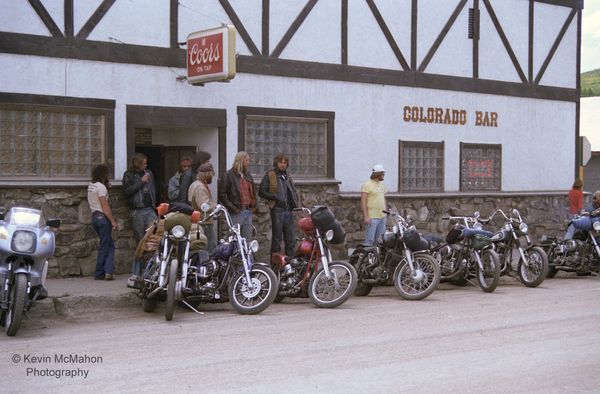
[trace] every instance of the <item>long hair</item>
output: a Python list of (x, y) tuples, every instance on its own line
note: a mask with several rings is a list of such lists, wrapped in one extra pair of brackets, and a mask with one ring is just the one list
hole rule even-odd
[(142, 153), (135, 153), (132, 158), (131, 160), (131, 164), (130, 171), (136, 172), (137, 171), (141, 171), (142, 169), (144, 160), (147, 160), (147, 156)]
[(215, 172), (210, 170), (208, 171), (202, 171), (204, 172), (199, 171), (197, 174), (197, 178), (196, 179), (207, 184), (210, 184), (215, 174)]
[(249, 153), (248, 155), (245, 151), (241, 151), (236, 154), (232, 168), (235, 171), (239, 173), (245, 173), (243, 162), (246, 157), (249, 157)]
[(583, 186), (583, 182), (581, 178), (576, 178), (573, 184), (572, 188), (577, 189), (581, 189)]
[(289, 168), (289, 160), (287, 156), (283, 153), (280, 153), (276, 156), (275, 157), (273, 163), (273, 167), (277, 167), (277, 164), (284, 161), (287, 163), (287, 164)]
[(109, 171), (108, 166), (104, 164), (100, 164), (100, 165), (95, 166), (92, 171), (91, 182), (93, 183), (100, 182), (104, 184), (104, 185), (108, 185), (109, 181)]

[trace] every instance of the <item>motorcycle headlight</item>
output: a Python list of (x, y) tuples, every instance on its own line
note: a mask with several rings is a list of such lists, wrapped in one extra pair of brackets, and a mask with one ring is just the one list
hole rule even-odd
[(183, 238), (185, 235), (185, 229), (183, 226), (179, 225), (175, 225), (172, 229), (171, 231), (172, 235), (176, 238)]
[(31, 253), (35, 251), (35, 245), (36, 237), (34, 233), (29, 231), (15, 231), (12, 239), (11, 246), (12, 250), (16, 252), (27, 253)]
[(528, 232), (528, 225), (525, 223), (520, 223), (519, 228), (520, 231), (525, 234)]
[(392, 228), (392, 232), (395, 234), (397, 234), (399, 231), (398, 225), (394, 225)]
[(593, 223), (593, 229), (596, 231), (600, 231), (600, 221), (597, 221)]
[(249, 248), (253, 253), (257, 253), (259, 249), (259, 245), (257, 240), (254, 240), (250, 242)]
[(333, 239), (334, 235), (334, 234), (333, 230), (328, 230), (325, 235), (325, 236), (327, 240), (327, 241), (331, 241)]

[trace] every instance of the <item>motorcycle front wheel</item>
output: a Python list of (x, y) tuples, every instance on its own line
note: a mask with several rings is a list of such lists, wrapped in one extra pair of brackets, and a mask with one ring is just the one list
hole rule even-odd
[(407, 260), (403, 259), (394, 272), (394, 285), (399, 294), (403, 299), (410, 300), (420, 300), (429, 296), (437, 287), (439, 283), (441, 275), (439, 266), (436, 260), (431, 256), (424, 254), (414, 255), (413, 267), (414, 265), (414, 272), (410, 267)]
[(173, 312), (175, 301), (175, 295), (177, 276), (177, 271), (178, 261), (174, 258), (170, 263), (169, 267), (167, 289), (167, 295), (165, 309), (165, 318), (167, 321), (171, 321), (173, 316)]
[(241, 314), (256, 314), (261, 312), (273, 303), (277, 295), (278, 287), (278, 281), (274, 272), (268, 267), (255, 264), (250, 273), (251, 284), (247, 285), (246, 275), (243, 273), (235, 275), (231, 281), (228, 290), (230, 303), (237, 312)]
[(529, 260), (528, 264), (521, 259), (518, 266), (518, 271), (521, 282), (528, 287), (536, 287), (543, 282), (546, 277), (548, 270), (548, 261), (547, 256), (543, 249), (539, 247), (533, 247), (525, 253)]
[(9, 336), (15, 336), (18, 330), (19, 330), (24, 312), (25, 302), (27, 294), (27, 273), (16, 273), (12, 286), (11, 293), (10, 305), (5, 317), (5, 324), (6, 334)]
[(476, 263), (477, 277), (478, 281), (482, 290), (490, 293), (494, 291), (499, 283), (501, 266), (500, 266), (498, 254), (492, 250), (484, 250), (481, 254), (481, 260), (483, 267), (483, 271)]
[[(141, 291), (142, 305), (143, 311), (149, 313), (153, 312), (156, 308), (158, 304), (158, 300), (156, 296), (152, 298), (148, 298), (148, 296), (157, 286), (156, 284), (150, 285), (150, 283), (156, 282), (157, 284), (159, 274), (160, 266), (160, 262), (154, 255), (148, 263), (147, 267), (144, 272), (142, 276), (144, 280), (144, 284)], [(145, 281), (147, 280), (151, 282)]]
[(353, 266), (347, 262), (339, 261), (329, 263), (329, 269), (331, 274), (328, 280), (323, 266), (312, 276), (309, 282), (308, 291), (309, 298), (317, 307), (324, 308), (334, 308), (344, 303), (355, 291), (357, 284), (357, 275)]

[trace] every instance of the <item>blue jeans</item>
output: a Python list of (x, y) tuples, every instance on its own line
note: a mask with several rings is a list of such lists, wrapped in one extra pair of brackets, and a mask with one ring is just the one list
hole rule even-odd
[(107, 274), (114, 274), (114, 264), (115, 246), (112, 237), (112, 225), (103, 212), (97, 211), (92, 212), (92, 225), (99, 238), (99, 247), (98, 249), (96, 266), (94, 276), (99, 278), (103, 277)]
[[(146, 230), (152, 223), (157, 217), (154, 208), (150, 207), (139, 209), (135, 209), (131, 212), (132, 220), (132, 224), (136, 245), (138, 244), (144, 235)], [(132, 275), (141, 275), (142, 267), (141, 262), (136, 260), (133, 264), (132, 269)]]
[(386, 219), (384, 216), (384, 218), (376, 219), (371, 218), (369, 224), (367, 225), (365, 237), (363, 244), (369, 246), (373, 246), (376, 240), (382, 236), (385, 233)]
[(231, 215), (231, 217), (233, 224), (240, 224), (241, 234), (247, 241), (249, 243), (252, 239), (252, 210), (243, 210), (239, 212), (241, 213)]
[(201, 225), (204, 232), (207, 238), (207, 252), (212, 253), (216, 247), (217, 244), (216, 239), (215, 228), (214, 223), (209, 223), (207, 224), (203, 224)]
[(564, 237), (565, 240), (572, 239), (577, 229), (587, 231), (591, 231), (593, 228), (593, 223), (599, 221), (600, 221), (600, 216), (580, 216), (572, 221), (568, 227)]
[(296, 237), (296, 228), (293, 213), (283, 208), (273, 207), (270, 212), (272, 228), (271, 253), (279, 252), (281, 249), (281, 242), (284, 241), (285, 247), (285, 252), (286, 256), (293, 256), (295, 251)]

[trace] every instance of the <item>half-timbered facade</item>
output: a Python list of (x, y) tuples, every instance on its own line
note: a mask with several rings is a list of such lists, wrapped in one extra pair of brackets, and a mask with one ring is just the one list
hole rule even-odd
[[(253, 172), (260, 176), (280, 150), (289, 154), (292, 172), (300, 183), (318, 185), (338, 184), (341, 195), (353, 195), (368, 177), (373, 164), (383, 164), (387, 168), (386, 182), (393, 196), (445, 196), (567, 190), (576, 171), (579, 118), (579, 72), (583, 0), (18, 0), (0, 0), (0, 183), (16, 187), (41, 185), (48, 188), (87, 184), (92, 165), (108, 161), (118, 184), (134, 150), (145, 152), (163, 187), (175, 170), (178, 157), (198, 149), (210, 151), (219, 173), (231, 165), (236, 151), (245, 150), (253, 156)], [(222, 25), (233, 24), (237, 31), (237, 75), (229, 82), (191, 86), (185, 82), (186, 52), (183, 44), (189, 33)]]

